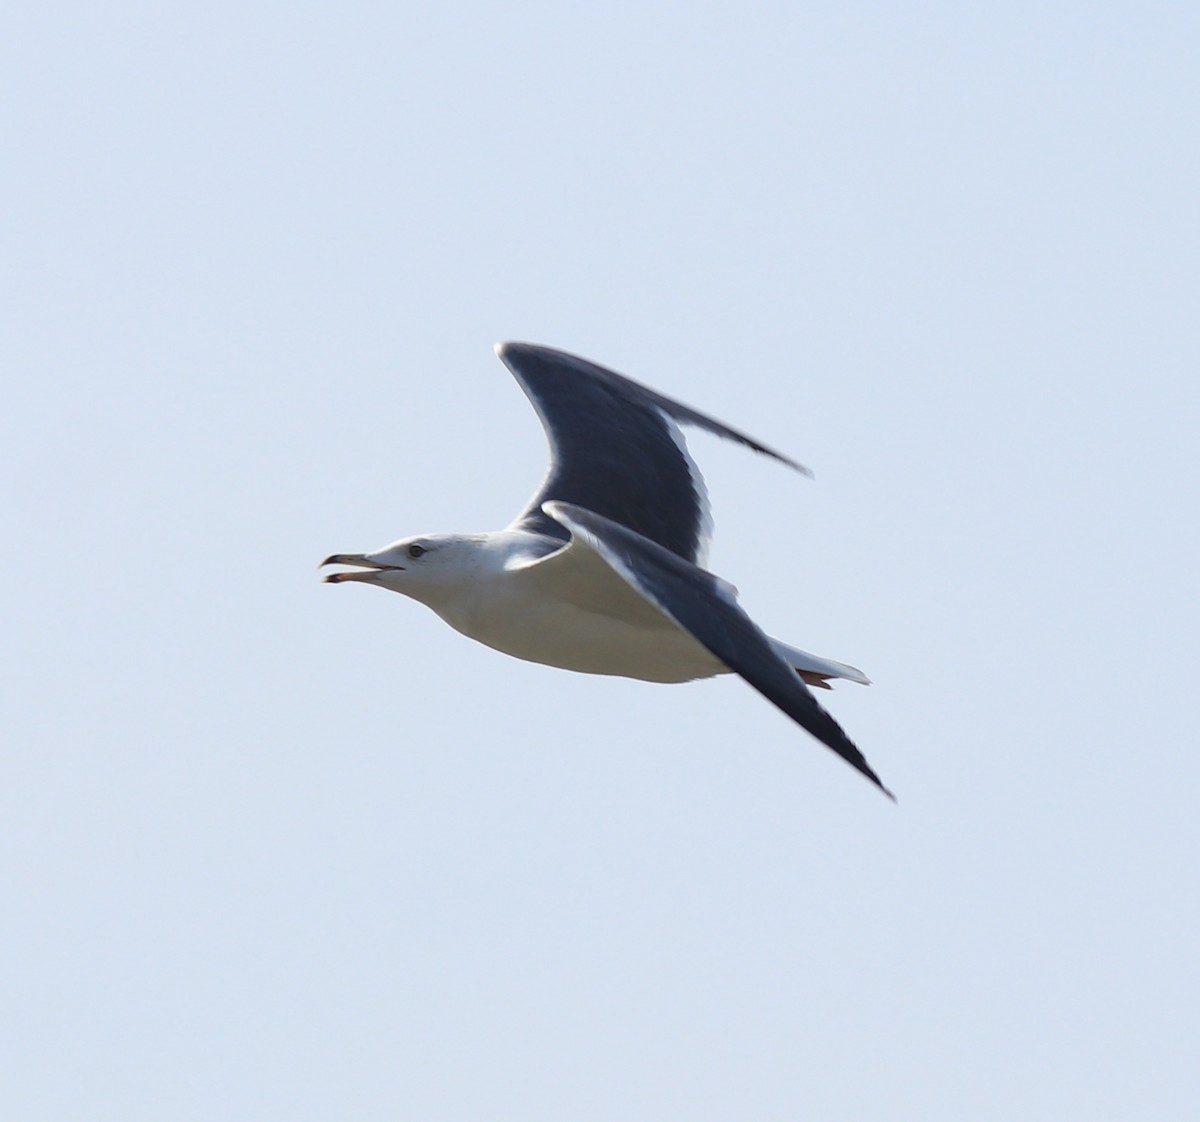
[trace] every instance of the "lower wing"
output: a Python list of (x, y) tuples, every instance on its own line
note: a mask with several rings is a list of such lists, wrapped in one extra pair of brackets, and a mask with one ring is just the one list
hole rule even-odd
[(544, 511), (589, 546), (637, 592), (686, 631), (749, 684), (888, 795), (894, 798), (838, 723), (818, 703), (790, 665), (775, 651), (772, 642), (738, 605), (730, 587), (714, 575), (691, 564), (643, 536), (607, 518), (570, 503), (554, 500), (543, 503)]

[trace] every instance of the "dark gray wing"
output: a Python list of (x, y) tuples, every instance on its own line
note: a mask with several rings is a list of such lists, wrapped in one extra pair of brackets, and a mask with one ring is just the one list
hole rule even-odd
[(745, 613), (718, 577), (679, 558), (657, 544), (608, 519), (572, 504), (548, 501), (546, 513), (593, 546), (626, 581), (749, 684), (893, 799), (892, 795), (836, 721), (818, 703), (793, 670), (771, 648), (769, 639)]
[(497, 353), (516, 378), (541, 419), (550, 447), (550, 466), (540, 488), (514, 522), (512, 527), (568, 540), (570, 534), (542, 510), (543, 503), (555, 499), (576, 504), (632, 530), (687, 561), (696, 561), (704, 546), (708, 508), (702, 479), (676, 436), (673, 422), (693, 425), (742, 444), (807, 474), (807, 469), (748, 436), (610, 370), (573, 355), (532, 344), (511, 342), (498, 345)]

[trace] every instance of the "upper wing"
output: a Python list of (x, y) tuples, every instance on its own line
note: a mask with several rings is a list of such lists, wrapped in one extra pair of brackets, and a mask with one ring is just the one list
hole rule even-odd
[(694, 562), (703, 555), (708, 533), (708, 504), (702, 477), (692, 461), (675, 423), (691, 424), (760, 452), (803, 472), (808, 470), (790, 459), (726, 425), (587, 360), (545, 347), (511, 342), (498, 345), (497, 354), (509, 368), (532, 403), (544, 427), (550, 447), (550, 465), (539, 490), (513, 522), (514, 527), (567, 540), (569, 534), (542, 510), (546, 500), (559, 500), (581, 506), (638, 533), (685, 560)]
[(621, 577), (771, 702), (894, 799), (861, 753), (833, 718), (821, 707), (790, 666), (774, 651), (770, 640), (744, 612), (721, 580), (712, 574), (682, 560), (659, 545), (599, 514), (562, 501), (546, 502), (546, 513), (575, 535), (583, 536)]

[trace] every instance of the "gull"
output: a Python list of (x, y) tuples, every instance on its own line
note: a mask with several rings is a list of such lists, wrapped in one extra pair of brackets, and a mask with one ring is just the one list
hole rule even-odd
[(794, 648), (765, 634), (738, 604), (736, 588), (704, 567), (712, 526), (706, 489), (679, 426), (693, 426), (747, 447), (809, 476), (808, 469), (747, 435), (613, 371), (569, 353), (529, 343), (506, 342), (494, 348), (532, 404), (545, 430), (550, 452), (549, 468), (538, 490), (507, 528), (487, 533), (435, 533), (403, 538), (374, 552), (332, 554), (321, 564), (349, 567), (324, 577), (331, 585), (357, 581), (400, 593), (427, 605), (457, 632), (516, 658), (579, 672), (674, 684), (734, 672), (807, 731), (894, 799), (856, 746), (807, 687), (829, 688), (831, 678), (870, 683), (859, 669)]

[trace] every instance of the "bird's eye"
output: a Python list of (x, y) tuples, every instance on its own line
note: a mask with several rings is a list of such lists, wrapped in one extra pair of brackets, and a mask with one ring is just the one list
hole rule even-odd
[(426, 552), (425, 548), (418, 544), (412, 544), (407, 549), (407, 555), (411, 558), (416, 559), (421, 557)]

